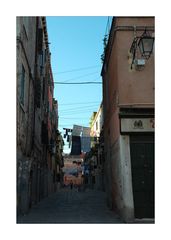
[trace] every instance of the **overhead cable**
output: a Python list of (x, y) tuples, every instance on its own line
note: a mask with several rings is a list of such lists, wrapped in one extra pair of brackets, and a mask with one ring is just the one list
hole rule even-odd
[(77, 102), (78, 103), (74, 102), (75, 103), (70, 103), (60, 104), (60, 106), (69, 105), (77, 105), (82, 104), (95, 103), (99, 103), (99, 101), (94, 101), (90, 102), (79, 102), (81, 103)]
[(97, 71), (95, 72), (93, 72), (79, 76), (69, 79), (65, 80), (61, 80), (64, 82), (72, 81), (73, 80), (83, 78), (87, 76), (93, 75), (100, 72)]
[(81, 84), (102, 84), (102, 82), (74, 82), (70, 83), (64, 82), (54, 82), (54, 84), (63, 84), (68, 85)]
[[(74, 113), (74, 115), (81, 114), (87, 114), (87, 112), (91, 113), (92, 112), (97, 112), (92, 110), (94, 109), (90, 108), (92, 109), (86, 109), (86, 111), (84, 110), (74, 110), (67, 112), (62, 113), (62, 116), (66, 115), (64, 116), (68, 115), (66, 116), (72, 115), (72, 117)], [(59, 116), (60, 118), (60, 115)]]
[(67, 109), (69, 108), (66, 109), (61, 109), (60, 112), (65, 112), (63, 111), (67, 112), (71, 110), (76, 110), (80, 109), (83, 110), (84, 109), (97, 107), (100, 105), (98, 104), (90, 104), (92, 105), (79, 106), (72, 108)]
[(87, 119), (87, 117), (85, 118), (71, 118), (73, 117), (70, 118), (66, 117), (68, 118), (64, 117), (60, 117), (60, 119), (64, 119), (68, 120), (79, 119), (79, 120), (82, 119), (80, 120)]
[(84, 70), (89, 69), (100, 67), (100, 65), (94, 65), (96, 66), (92, 66), (83, 68), (73, 69), (65, 71), (53, 73), (54, 74), (62, 74), (76, 71), (80, 71)]

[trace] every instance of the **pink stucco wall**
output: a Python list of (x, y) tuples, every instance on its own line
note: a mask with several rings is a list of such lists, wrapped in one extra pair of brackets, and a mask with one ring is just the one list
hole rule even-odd
[[(149, 107), (154, 108), (154, 102), (155, 92), (154, 83), (154, 52), (146, 63), (145, 68), (140, 71), (130, 68), (129, 50), (131, 46), (134, 36), (133, 26), (141, 27), (154, 26), (154, 17), (116, 17), (116, 23), (113, 30), (118, 29), (110, 35), (111, 44), (107, 46), (107, 51), (102, 73), (103, 77), (103, 96), (104, 118), (104, 141), (106, 165), (106, 176), (107, 174), (106, 188), (110, 201), (110, 207), (114, 208), (120, 204), (119, 208), (126, 209), (123, 200), (124, 195), (122, 191), (124, 187), (123, 182), (125, 185), (127, 190), (130, 189), (131, 184), (129, 183), (128, 178), (126, 179), (124, 174), (129, 172), (129, 167), (125, 167), (124, 163), (128, 164), (127, 155), (128, 157), (128, 148), (125, 148), (130, 144), (123, 139), (120, 133), (120, 125), (119, 112), (121, 107), (137, 108), (142, 107), (146, 108)], [(141, 36), (144, 31), (137, 31), (137, 36)], [(130, 28), (126, 30), (122, 29), (126, 26), (132, 26), (132, 31)], [(128, 211), (132, 211), (129, 205)], [(111, 35), (114, 36), (112, 39)], [(122, 160), (121, 157), (121, 152), (122, 154)]]
[[(145, 67), (142, 71), (134, 70), (130, 70), (130, 60), (128, 56), (128, 51), (132, 43), (134, 35), (134, 31), (117, 31), (115, 40), (117, 48), (116, 47), (115, 52), (113, 48), (112, 54), (117, 54), (117, 69), (114, 69), (117, 71), (118, 91), (119, 94), (118, 99), (118, 104), (138, 104), (142, 106), (146, 106), (150, 104), (154, 104), (154, 54), (151, 55), (150, 59), (146, 61)], [(154, 26), (154, 18), (149, 18), (142, 17), (144, 18), (117, 18), (116, 25), (121, 26), (138, 26), (136, 27), (144, 26), (148, 27)], [(143, 31), (137, 31), (136, 33), (137, 37), (142, 35)], [(154, 31), (150, 31), (151, 35)]]

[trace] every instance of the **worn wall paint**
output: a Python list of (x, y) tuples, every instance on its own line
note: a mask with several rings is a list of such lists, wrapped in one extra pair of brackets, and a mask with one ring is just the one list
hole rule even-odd
[(121, 187), (122, 193), (121, 193), (123, 201), (123, 207), (121, 210), (122, 215), (124, 219), (128, 222), (133, 220), (134, 216), (134, 207), (133, 198), (132, 181), (131, 162), (130, 151), (130, 147), (129, 136), (127, 135), (121, 135), (119, 141), (120, 139), (120, 155), (121, 173)]

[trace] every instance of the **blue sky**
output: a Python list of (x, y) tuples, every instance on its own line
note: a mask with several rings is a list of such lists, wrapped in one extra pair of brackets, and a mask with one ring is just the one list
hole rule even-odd
[[(96, 17), (53, 17), (51, 16), (46, 18), (47, 22), (49, 42), (50, 42), (51, 59), (54, 81), (57, 82), (69, 82), (67, 83), (75, 82), (94, 81), (101, 82), (101, 76), (100, 76), (102, 64), (101, 63), (101, 55), (103, 52), (103, 39), (106, 32), (107, 23), (108, 23), (108, 16)], [(97, 111), (102, 99), (102, 84), (84, 85), (63, 85), (55, 84), (54, 97), (58, 100), (59, 112), (59, 129), (62, 133), (64, 127), (68, 128), (72, 128), (74, 124), (78, 125), (89, 126), (89, 121), (93, 111)], [(67, 150), (67, 145), (65, 145), (64, 151)], [(112, 17), (109, 18), (110, 23), (112, 18)]]

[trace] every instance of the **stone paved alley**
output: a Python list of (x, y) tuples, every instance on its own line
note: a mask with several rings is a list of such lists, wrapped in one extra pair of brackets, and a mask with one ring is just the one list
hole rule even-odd
[(114, 212), (110, 211), (106, 205), (105, 194), (104, 192), (90, 189), (87, 189), (83, 192), (77, 191), (76, 189), (72, 189), (64, 188), (44, 199), (36, 205), (32, 207), (27, 215), (23, 216), (19, 216), (16, 223), (64, 223), (62, 224), (69, 223), (123, 223), (121, 219)]

